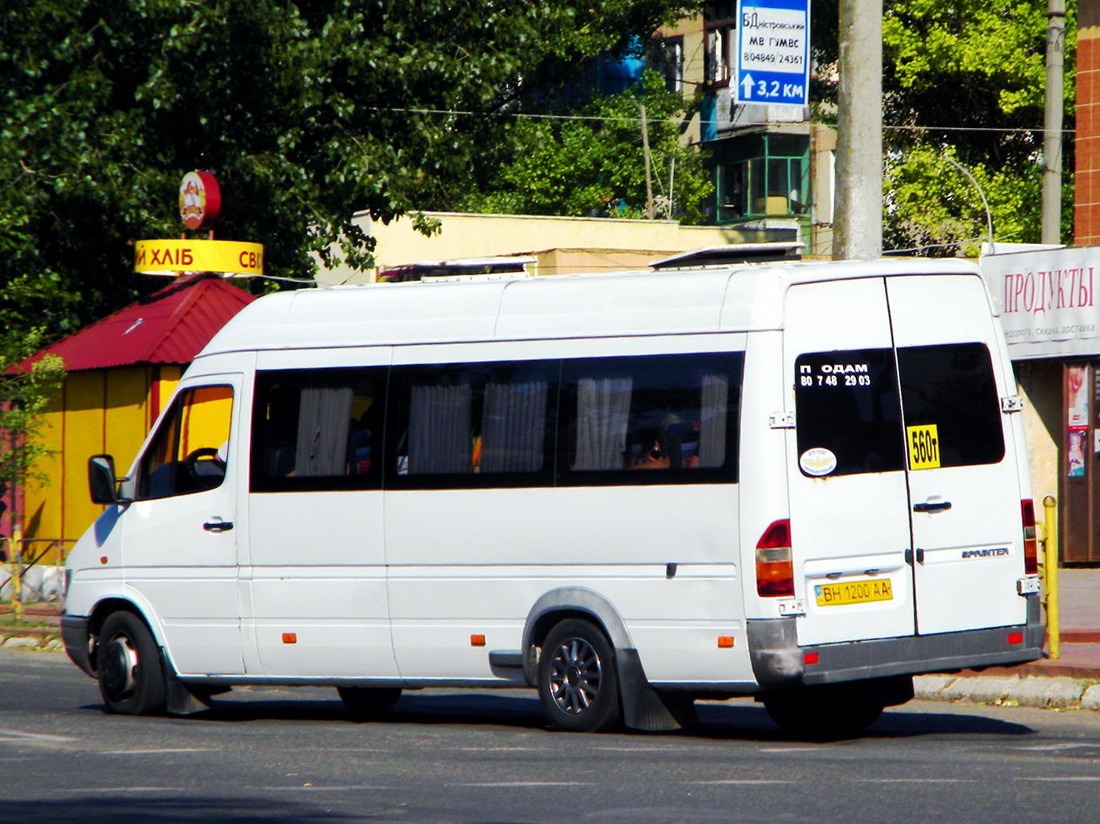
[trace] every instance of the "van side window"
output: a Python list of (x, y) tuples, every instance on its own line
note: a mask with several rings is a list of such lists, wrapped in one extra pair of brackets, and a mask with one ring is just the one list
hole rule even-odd
[(584, 484), (682, 483), (736, 480), (736, 444), (743, 355), (736, 353), (579, 359), (565, 362), (561, 407), (566, 429), (558, 477), (563, 483)]
[(393, 413), (391, 475), (398, 486), (427, 487), (536, 485), (549, 482), (552, 463), (553, 414), (559, 367), (555, 360), (505, 363), (420, 365), (394, 368), (391, 391)]
[(378, 488), (380, 484), (380, 466), (374, 453), (381, 440), (382, 406), (381, 394), (385, 378), (385, 368), (339, 368), (335, 369), (262, 371), (257, 373), (253, 417), (250, 488), (254, 492)]
[(1002, 417), (990, 353), (986, 345), (979, 342), (902, 348), (897, 350), (903, 407), (906, 427), (935, 425), (938, 437), (938, 465), (947, 467), (999, 463), (1005, 454)]
[(136, 490), (138, 500), (157, 499), (200, 492), (218, 487), (224, 480), (228, 456), (233, 396), (232, 387), (219, 385), (189, 389), (178, 395), (139, 462)]
[[(795, 386), (797, 441), (802, 471), (808, 475), (821, 474), (840, 475), (904, 470), (905, 456), (894, 354), (890, 348), (872, 349), (809, 353), (798, 356), (795, 363)], [(828, 471), (820, 474), (808, 469), (805, 455), (828, 454)]]

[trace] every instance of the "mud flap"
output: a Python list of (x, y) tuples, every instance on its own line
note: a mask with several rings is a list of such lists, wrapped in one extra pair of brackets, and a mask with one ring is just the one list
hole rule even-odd
[(670, 731), (692, 726), (698, 722), (693, 702), (690, 697), (659, 693), (648, 683), (636, 649), (619, 649), (614, 652), (619, 683), (624, 725), (631, 729), (648, 732)]
[(198, 697), (179, 679), (161, 647), (160, 652), (162, 670), (164, 674), (166, 690), (166, 710), (171, 715), (189, 715), (204, 711), (209, 708), (209, 704)]

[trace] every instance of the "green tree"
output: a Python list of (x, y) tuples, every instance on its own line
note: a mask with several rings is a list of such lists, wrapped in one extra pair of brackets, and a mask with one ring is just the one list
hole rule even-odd
[(48, 477), (34, 470), (35, 464), (53, 451), (42, 441), (41, 430), (45, 420), (44, 415), (59, 393), (65, 374), (64, 363), (57, 355), (45, 355), (23, 370), (12, 368), (37, 350), (42, 341), (41, 330), (31, 330), (22, 334), (9, 330), (0, 339), (0, 365), (3, 376), (0, 380), (0, 495), (6, 495), (16, 488), (25, 488), (28, 482), (40, 485), (48, 483)]
[(130, 239), (177, 236), (176, 191), (181, 174), (197, 167), (217, 174), (225, 200), (219, 237), (264, 243), (266, 271), (278, 276), (309, 277), (318, 257), (364, 267), (371, 261), (371, 242), (350, 221), (359, 210), (385, 222), (456, 196), (486, 146), (498, 139), (499, 114), (540, 89), (552, 89), (575, 66), (604, 51), (614, 51), (699, 4), (677, 0), (595, 0), (580, 6), (545, 0), (486, 3), (479, 0), (187, 0), (29, 0), (5, 9), (0, 28), (0, 326), (21, 328), (29, 316), (54, 334), (71, 331), (156, 285), (131, 274)]
[[(997, 240), (1034, 243), (1039, 239), (1047, 0), (885, 0), (883, 21), (885, 161), (884, 244), (887, 249), (920, 249), (931, 254), (953, 254), (961, 247), (976, 252), (975, 241), (987, 237), (986, 212), (973, 183), (945, 158), (949, 157), (970, 172), (988, 199)], [(834, 8), (817, 11), (815, 38), (819, 61), (825, 68), (834, 64), (836, 52), (836, 13)], [(1072, 129), (1073, 78), (1076, 2), (1068, 0), (1066, 34), (1066, 129)], [(835, 82), (816, 85), (826, 104), (835, 100)], [(1067, 182), (1072, 176), (1071, 143), (1067, 141), (1063, 162)], [(1064, 219), (1064, 235), (1072, 233)]]
[(711, 186), (699, 150), (681, 143), (679, 125), (690, 105), (679, 92), (668, 91), (660, 74), (648, 70), (637, 85), (612, 96), (599, 95), (566, 117), (520, 118), (505, 126), (509, 138), (502, 143), (515, 154), (494, 170), (484, 191), (474, 193), (462, 205), (469, 211), (587, 216), (646, 217), (648, 209), (641, 111), (644, 106), (656, 216), (696, 223), (702, 220), (700, 205)]

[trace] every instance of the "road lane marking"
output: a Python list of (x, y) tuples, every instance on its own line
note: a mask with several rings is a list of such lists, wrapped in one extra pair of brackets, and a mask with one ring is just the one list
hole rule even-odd
[(982, 783), (979, 779), (942, 778), (922, 777), (885, 777), (883, 778), (857, 778), (853, 779), (855, 783), (940, 783), (946, 784), (959, 783)]
[(149, 749), (117, 750), (108, 750), (101, 753), (103, 755), (113, 755), (117, 756), (136, 755), (152, 755), (186, 753), (201, 753), (216, 752), (221, 751), (216, 748), (153, 748)]
[(796, 781), (788, 779), (714, 779), (710, 780), (702, 780), (686, 782), (687, 784), (705, 786), (712, 785), (774, 785), (800, 783)]
[(80, 740), (75, 737), (35, 733), (5, 728), (0, 728), (0, 739), (7, 738), (13, 740), (37, 741), (47, 743), (70, 743)]
[(597, 786), (592, 782), (563, 781), (559, 782), (549, 781), (512, 781), (510, 782), (472, 782), (447, 785), (452, 787), (475, 788), (526, 788), (549, 787), (584, 787)]
[(1045, 782), (1096, 782), (1100, 781), (1100, 776), (1047, 776), (1043, 777), (1029, 776), (1023, 776), (1017, 780)]

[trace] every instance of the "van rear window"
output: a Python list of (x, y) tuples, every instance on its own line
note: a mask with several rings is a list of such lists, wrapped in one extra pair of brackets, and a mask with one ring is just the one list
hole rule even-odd
[[(998, 394), (988, 347), (978, 342), (899, 348), (896, 363), (890, 348), (808, 353), (797, 357), (795, 365), (798, 452), (803, 473), (810, 476), (828, 476), (901, 470), (907, 467), (921, 469), (998, 463), (1004, 456), (1005, 450)], [(915, 465), (909, 441), (929, 443), (923, 464)]]
[(828, 455), (828, 461), (820, 471), (807, 466), (806, 459), (802, 461), (803, 472), (808, 475), (841, 475), (902, 470), (905, 465), (905, 458), (897, 380), (893, 352), (888, 348), (802, 354), (796, 359), (795, 369), (797, 437), (799, 455)]
[(999, 463), (1005, 455), (1005, 447), (999, 398), (988, 348), (980, 342), (904, 348), (898, 350), (902, 401), (908, 433), (915, 427), (936, 426), (937, 435), (937, 462), (944, 467)]

